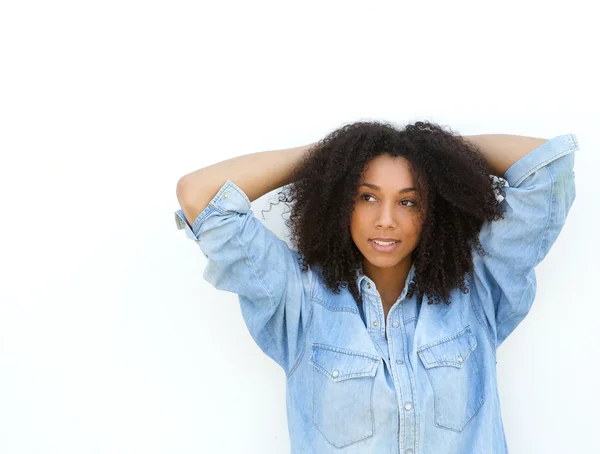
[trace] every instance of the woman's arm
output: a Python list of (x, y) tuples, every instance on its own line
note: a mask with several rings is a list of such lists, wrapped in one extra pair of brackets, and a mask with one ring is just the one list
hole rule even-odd
[[(545, 141), (530, 153), (525, 143), (518, 152), (525, 155), (508, 169), (503, 177), (509, 185), (503, 188), (503, 198), (501, 202), (505, 209), (503, 218), (483, 224), (478, 238), (485, 253), (474, 249), (473, 258), (472, 288), (475, 294), (473, 307), (481, 311), (489, 329), (490, 339), (496, 339), (496, 349), (510, 335), (530, 311), (536, 295), (536, 278), (535, 269), (548, 253), (562, 230), (576, 195), (574, 169), (575, 151), (580, 148), (575, 134), (564, 134)], [(520, 147), (516, 140), (516, 147), (509, 142), (504, 150), (492, 148), (491, 153), (513, 152)]]
[(486, 134), (484, 135), (472, 135), (462, 136), (463, 139), (476, 146), (483, 155), (496, 176), (504, 177), (505, 172), (517, 161), (547, 141), (547, 139), (505, 134)]
[(192, 221), (203, 211), (227, 180), (234, 182), (248, 197), (251, 202), (269, 192), (292, 182), (291, 173), (296, 164), (315, 143), (307, 145), (279, 150), (258, 152), (229, 159), (192, 172), (181, 177), (177, 184), (176, 194), (186, 218)]

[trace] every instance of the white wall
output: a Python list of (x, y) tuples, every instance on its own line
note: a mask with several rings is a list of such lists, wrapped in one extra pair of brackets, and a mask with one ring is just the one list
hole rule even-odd
[[(595, 289), (600, 277), (599, 203), (600, 91), (595, 42), (600, 38), (594, 16), (582, 0), (552, 5), (545, 1), (493, 2), (305, 1), (154, 2), (125, 0), (100, 2), (20, 1), (0, 5), (0, 187), (2, 214), (0, 252), (0, 454), (231, 453), (289, 453), (283, 371), (256, 347), (243, 323), (235, 294), (216, 291), (201, 278), (206, 262), (197, 245), (176, 228), (173, 211), (179, 208), (174, 189), (181, 175), (233, 156), (312, 143), (343, 124), (362, 119), (380, 119), (399, 123), (428, 118), (464, 134), (507, 133), (548, 137), (575, 132), (582, 148), (576, 154), (577, 197), (561, 236), (538, 270), (538, 294), (531, 313), (497, 352), (503, 417), (511, 453), (597, 453), (600, 302)], [(286, 236), (281, 204), (265, 215), (265, 222), (282, 238)], [(252, 203), (258, 218), (274, 192)]]

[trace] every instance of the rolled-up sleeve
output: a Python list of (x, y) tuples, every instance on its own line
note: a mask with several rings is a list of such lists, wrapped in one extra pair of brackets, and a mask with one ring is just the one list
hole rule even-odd
[(504, 219), (492, 222), (486, 222), (480, 232), (479, 239), (486, 253), (482, 255), (474, 249), (473, 260), (474, 267), (473, 278), (474, 288), (477, 294), (474, 299), (481, 310), (497, 348), (514, 330), (530, 311), (536, 292), (535, 268), (545, 257), (556, 240), (563, 227), (576, 195), (574, 175), (574, 151), (580, 148), (575, 134), (566, 134), (550, 139), (513, 164), (504, 175), (504, 197), (500, 196), (501, 203), (506, 205)]
[(190, 226), (182, 210), (175, 211), (175, 218), (178, 230), (185, 229), (186, 235), (198, 244), (208, 262), (202, 277), (217, 289), (238, 294), (243, 318), (252, 337), (262, 351), (278, 363), (287, 374), (291, 374), (303, 349), (303, 341), (311, 313), (312, 269), (303, 273), (299, 253), (288, 246), (254, 216), (249, 198), (235, 183), (228, 179), (205, 209), (199, 214)]

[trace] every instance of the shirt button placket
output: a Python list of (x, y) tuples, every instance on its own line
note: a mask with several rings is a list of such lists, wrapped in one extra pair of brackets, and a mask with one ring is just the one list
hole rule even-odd
[[(377, 320), (375, 320), (372, 322), (372, 326), (375, 328), (378, 328), (379, 324)], [(368, 281), (366, 284), (366, 285), (368, 289), (371, 289), (371, 285)]]
[[(405, 402), (403, 406), (404, 410), (406, 414), (405, 417), (406, 431), (407, 433), (405, 441), (404, 439), (405, 445), (412, 446), (414, 442), (414, 436), (412, 435), (412, 431), (414, 427), (414, 414), (410, 411), (414, 409), (413, 408), (412, 402)], [(392, 323), (393, 328), (399, 328), (401, 322), (395, 319)], [(404, 363), (403, 359), (396, 359), (395, 361), (398, 366), (403, 365)], [(409, 448), (403, 451), (404, 454), (412, 454), (413, 450)], [(407, 389), (405, 394), (409, 395), (411, 394), (409, 389)], [(399, 372), (400, 375), (404, 375), (401, 369)]]

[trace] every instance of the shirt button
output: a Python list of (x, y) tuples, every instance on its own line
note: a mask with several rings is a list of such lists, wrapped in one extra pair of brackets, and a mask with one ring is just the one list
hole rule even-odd
[(334, 370), (332, 374), (334, 376), (332, 377), (337, 377), (339, 376), (339, 372), (338, 370)]
[(462, 363), (463, 361), (462, 355), (461, 357), (459, 354), (458, 358), (458, 362)]
[(398, 364), (403, 364), (403, 360), (399, 359), (397, 359), (396, 362)]
[(406, 410), (410, 410), (412, 407), (411, 403), (406, 403), (404, 406), (404, 407)]
[(393, 327), (396, 328), (399, 326), (399, 322), (398, 321), (394, 321), (393, 323)]
[(409, 450), (406, 450), (406, 454), (412, 454), (413, 451), (411, 449), (407, 449)]
[(228, 193), (224, 193), (223, 198), (228, 198)]
[(370, 290), (371, 286), (370, 283), (367, 283), (367, 286)]
[(376, 321), (374, 321), (373, 324), (373, 326), (377, 327), (378, 326), (378, 322)]

